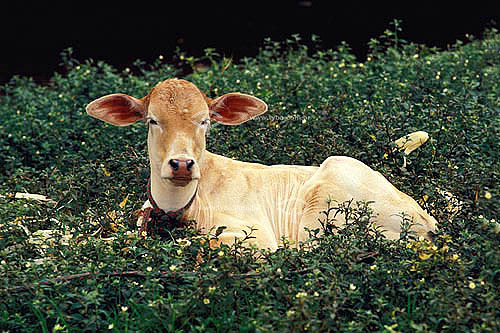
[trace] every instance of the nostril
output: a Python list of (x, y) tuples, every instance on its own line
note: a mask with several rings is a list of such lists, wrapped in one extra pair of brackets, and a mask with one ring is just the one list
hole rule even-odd
[(190, 171), (194, 165), (196, 163), (192, 160), (187, 160), (186, 163), (187, 171)]
[(174, 171), (177, 171), (179, 168), (179, 160), (175, 159), (171, 159), (170, 161), (169, 159), (169, 164)]

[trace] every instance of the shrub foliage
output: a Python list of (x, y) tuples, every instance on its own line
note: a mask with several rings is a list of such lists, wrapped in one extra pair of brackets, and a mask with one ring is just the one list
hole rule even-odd
[[(282, 43), (267, 40), (257, 56), (235, 63), (209, 48), (200, 60), (179, 52), (171, 62), (160, 58), (151, 65), (139, 61), (121, 72), (103, 62), (75, 60), (68, 49), (62, 55), (63, 74), (55, 74), (48, 85), (40, 85), (29, 78), (16, 77), (0, 89), (0, 330), (18, 331), (186, 331), (360, 331), (500, 331), (500, 226), (498, 221), (500, 209), (500, 35), (493, 29), (482, 39), (459, 42), (444, 52), (398, 39), (399, 21), (393, 29), (371, 43), (367, 60), (359, 63), (344, 43), (336, 51), (307, 47), (297, 35)], [(120, 92), (142, 98), (159, 80), (183, 76), (214, 97), (234, 90), (254, 95), (268, 102), (269, 113), (237, 127), (212, 126), (208, 142), (209, 150), (231, 157), (268, 164), (318, 165), (329, 155), (346, 155), (359, 159), (387, 177), (397, 187), (421, 202), (440, 222), (433, 242), (418, 240), (405, 231), (399, 241), (388, 241), (377, 232), (367, 232), (375, 220), (367, 203), (331, 203), (330, 209), (318, 217), (327, 233), (321, 236), (311, 229), (311, 240), (297, 249), (287, 244), (274, 253), (245, 248), (240, 244), (215, 250), (209, 249), (207, 238), (190, 229), (173, 230), (169, 239), (143, 240), (134, 235), (135, 212), (146, 198), (145, 187), (148, 171), (145, 128), (141, 123), (123, 129), (110, 126), (86, 116), (85, 105), (101, 95)], [(407, 167), (402, 169), (403, 153), (393, 149), (392, 141), (418, 129), (428, 132), (431, 140), (407, 157)], [(331, 227), (338, 211), (349, 212), (350, 220), (343, 230)], [(41, 193), (53, 201), (15, 199), (16, 192)], [(456, 199), (449, 201), (443, 191), (451, 193)], [(403, 226), (410, 222), (402, 215)]]

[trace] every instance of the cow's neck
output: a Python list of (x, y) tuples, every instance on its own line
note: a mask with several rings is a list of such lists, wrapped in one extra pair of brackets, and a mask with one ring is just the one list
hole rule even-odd
[(175, 186), (164, 181), (151, 169), (151, 192), (154, 200), (158, 206), (160, 208), (165, 211), (176, 211), (185, 207), (195, 194), (197, 189), (198, 182), (196, 179), (184, 187)]

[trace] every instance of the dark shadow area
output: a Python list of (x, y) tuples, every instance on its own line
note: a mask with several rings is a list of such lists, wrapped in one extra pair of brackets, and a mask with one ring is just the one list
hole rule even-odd
[(444, 48), (469, 34), (479, 37), (487, 27), (497, 27), (500, 20), (500, 11), (482, 5), (476, 8), (463, 7), (439, 7), (414, 3), (396, 6), (387, 4), (368, 5), (361, 3), (338, 5), (330, 1), (306, 1), (270, 2), (256, 1), (238, 2), (217, 2), (217, 5), (192, 2), (184, 4), (137, 2), (130, 5), (108, 5), (83, 3), (69, 7), (47, 7), (45, 3), (19, 7), (9, 6), (1, 14), (1, 26), (0, 83), (6, 82), (14, 75), (31, 76), (42, 82), (48, 79), (54, 71), (59, 70), (60, 54), (63, 49), (72, 47), (77, 58), (103, 60), (119, 68), (129, 66), (138, 58), (149, 62), (161, 54), (168, 60), (178, 46), (189, 55), (200, 56), (205, 48), (214, 48), (219, 52), (236, 59), (255, 55), (266, 37), (279, 41), (298, 33), (307, 41), (313, 34), (320, 37), (322, 48), (334, 48), (342, 41), (346, 41), (352, 48), (355, 55), (361, 60), (366, 56), (368, 41), (381, 35), (395, 18), (402, 20), (402, 37), (413, 42)]

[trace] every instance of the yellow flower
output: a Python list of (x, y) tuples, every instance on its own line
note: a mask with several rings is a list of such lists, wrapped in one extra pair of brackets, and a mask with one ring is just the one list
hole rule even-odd
[(392, 333), (393, 332), (398, 332), (394, 329), (396, 329), (398, 325), (397, 323), (390, 326), (386, 325), (384, 325), (384, 327), (387, 331)]
[(128, 307), (126, 306), (121, 306), (121, 311), (124, 312), (128, 311)]
[(319, 297), (319, 294), (316, 290), (313, 295), (315, 296), (313, 297)]
[(176, 271), (177, 269), (176, 265), (170, 265), (169, 269), (171, 270), (169, 271)]
[(108, 329), (110, 330), (114, 328), (114, 324), (112, 323), (108, 325)]
[(128, 193), (127, 196), (122, 200), (124, 201), (121, 201), (119, 205), (121, 209), (122, 207), (122, 210), (125, 206), (128, 200), (129, 196)]
[(152, 270), (152, 267), (150, 266), (149, 266), (145, 269), (149, 272), (153, 271)]
[(433, 254), (421, 253), (419, 256), (419, 257), (421, 260), (425, 260), (429, 259), (432, 255)]
[(484, 195), (485, 198), (489, 200), (490, 199), (492, 198), (492, 194), (490, 192), (486, 191)]
[(476, 287), (475, 283), (471, 281), (468, 286), (469, 286), (470, 289), (474, 289)]
[(210, 304), (210, 300), (207, 298), (206, 297), (203, 301), (204, 304), (206, 305)]
[(296, 298), (300, 298), (307, 297), (307, 292), (300, 292), (296, 294)]
[(356, 286), (355, 285), (351, 283), (349, 286), (350, 291), (351, 290), (355, 290), (356, 288)]
[(190, 241), (187, 239), (179, 239), (178, 241), (177, 239), (177, 244), (182, 247), (186, 247), (191, 245), (191, 241)]
[(218, 254), (219, 257), (223, 257), (224, 255), (224, 251), (219, 251)]

